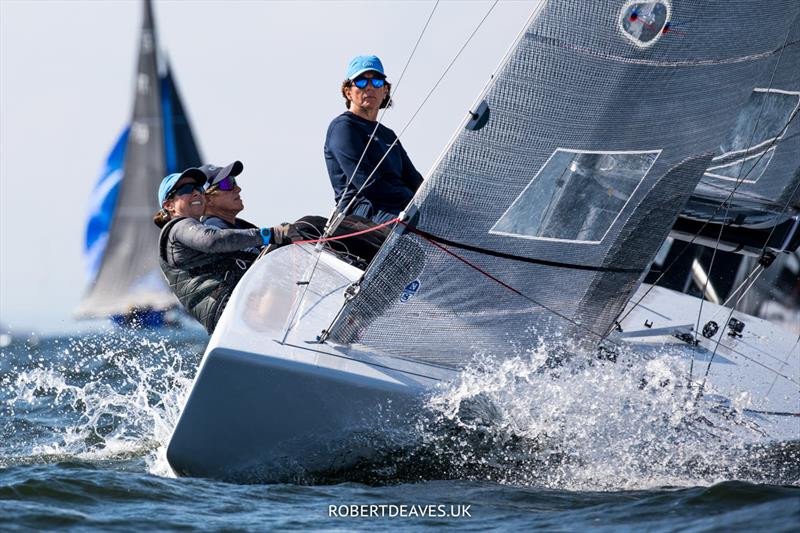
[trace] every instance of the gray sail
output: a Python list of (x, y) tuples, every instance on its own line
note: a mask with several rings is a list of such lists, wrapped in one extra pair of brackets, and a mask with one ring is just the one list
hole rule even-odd
[(756, 13), (750, 1), (548, 2), (530, 24), (495, 77), (472, 121), (453, 140), (409, 206), (409, 230), (394, 232), (363, 277), (357, 293), (332, 324), (328, 338), (335, 342), (361, 344), (392, 354), (455, 367), (462, 365), (475, 353), (487, 352), (500, 356), (531, 345), (540, 336), (563, 333), (565, 339), (599, 340), (625, 305), (736, 118), (782, 49), (787, 31), (800, 7), (794, 0), (762, 1)]
[[(721, 139), (714, 158), (674, 228), (673, 237), (723, 249), (758, 256), (765, 248), (774, 251), (792, 251), (800, 245), (800, 135), (800, 23), (800, 17), (795, 17), (785, 38), (786, 44), (771, 57), (761, 78), (751, 92), (745, 105), (737, 113), (733, 124)], [(791, 21), (792, 12), (784, 14)]]
[(155, 192), (166, 171), (164, 147), (164, 129), (156, 36), (150, 0), (144, 2), (144, 10), (135, 83), (135, 98), (131, 126), (125, 151), (123, 178), (112, 220), (105, 252), (98, 273), (85, 298), (75, 313), (79, 316), (105, 316), (127, 313), (135, 309), (165, 309), (176, 305), (176, 300), (166, 286), (158, 264), (157, 249), (158, 230), (152, 222), (152, 216), (158, 209)]
[(743, 209), (791, 215), (800, 211), (800, 117), (793, 118), (800, 109), (800, 17), (794, 19), (784, 47), (769, 60), (763, 75), (749, 96), (746, 104), (737, 115), (735, 122), (722, 138), (715, 157), (712, 161), (696, 191), (696, 196), (721, 201), (727, 198), (735, 186), (739, 183), (730, 203)]

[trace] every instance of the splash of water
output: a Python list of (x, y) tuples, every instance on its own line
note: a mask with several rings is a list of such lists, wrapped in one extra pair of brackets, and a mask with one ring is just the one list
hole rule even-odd
[(98, 462), (106, 461), (141, 460), (149, 472), (159, 475), (172, 475), (166, 460), (166, 445), (190, 386), (202, 346), (197, 340), (175, 339), (167, 335), (144, 332), (114, 330), (109, 333), (66, 339), (53, 339), (35, 351), (27, 347), (15, 353), (14, 364), (0, 375), (0, 383), (4, 389), (2, 416), (6, 421), (4, 432), (14, 436), (7, 441), (0, 465), (71, 460)]
[[(792, 463), (786, 462), (786, 443), (764, 448), (750, 445), (764, 435), (758, 426), (744, 414), (750, 400), (745, 394), (724, 406), (698, 397), (696, 387), (689, 386), (679, 357), (665, 349), (657, 354), (618, 353), (615, 362), (593, 359), (573, 346), (558, 348), (573, 354), (567, 363), (552, 365), (553, 347), (541, 346), (504, 361), (485, 356), (427, 401), (431, 416), (417, 426), (424, 442), (439, 458), (448, 457), (450, 474), (461, 477), (484, 477), (508, 483), (580, 490), (638, 489), (659, 486), (682, 486), (714, 483), (729, 479), (765, 481), (767, 457), (775, 455), (772, 482), (799, 482), (797, 471), (784, 467), (797, 463), (797, 446), (791, 447)], [(707, 384), (702, 398), (715, 398), (715, 391)]]

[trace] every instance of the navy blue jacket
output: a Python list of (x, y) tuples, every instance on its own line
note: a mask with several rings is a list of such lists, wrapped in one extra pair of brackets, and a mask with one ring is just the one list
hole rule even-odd
[[(337, 204), (345, 196), (341, 204), (343, 208), (365, 181), (397, 137), (391, 129), (380, 125), (349, 188), (345, 191), (346, 184), (356, 167), (376, 123), (346, 111), (332, 121), (327, 131), (324, 152), (329, 175)], [(404, 209), (424, 179), (413, 165), (402, 145), (398, 141), (381, 164), (369, 184), (362, 192), (361, 196), (370, 203), (375, 210), (398, 213)]]

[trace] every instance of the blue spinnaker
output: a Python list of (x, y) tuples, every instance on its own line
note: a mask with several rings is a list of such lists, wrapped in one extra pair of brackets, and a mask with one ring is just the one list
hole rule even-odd
[(100, 177), (92, 191), (89, 201), (89, 215), (86, 228), (84, 255), (86, 266), (87, 278), (91, 284), (95, 279), (105, 250), (114, 210), (119, 192), (119, 186), (122, 180), (124, 158), (130, 127), (125, 127), (108, 156)]

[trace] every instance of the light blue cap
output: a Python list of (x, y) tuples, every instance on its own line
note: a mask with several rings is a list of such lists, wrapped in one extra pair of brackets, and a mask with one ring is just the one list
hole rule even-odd
[(190, 168), (180, 173), (173, 173), (165, 177), (161, 182), (158, 192), (158, 202), (159, 206), (162, 206), (167, 197), (174, 187), (177, 182), (183, 177), (189, 177), (194, 179), (199, 185), (203, 185), (207, 179), (205, 175), (199, 168)]
[(352, 80), (365, 72), (374, 71), (384, 77), (386, 76), (384, 70), (381, 60), (375, 55), (365, 55), (361, 56), (357, 56), (351, 60), (348, 66), (346, 77), (347, 80)]

